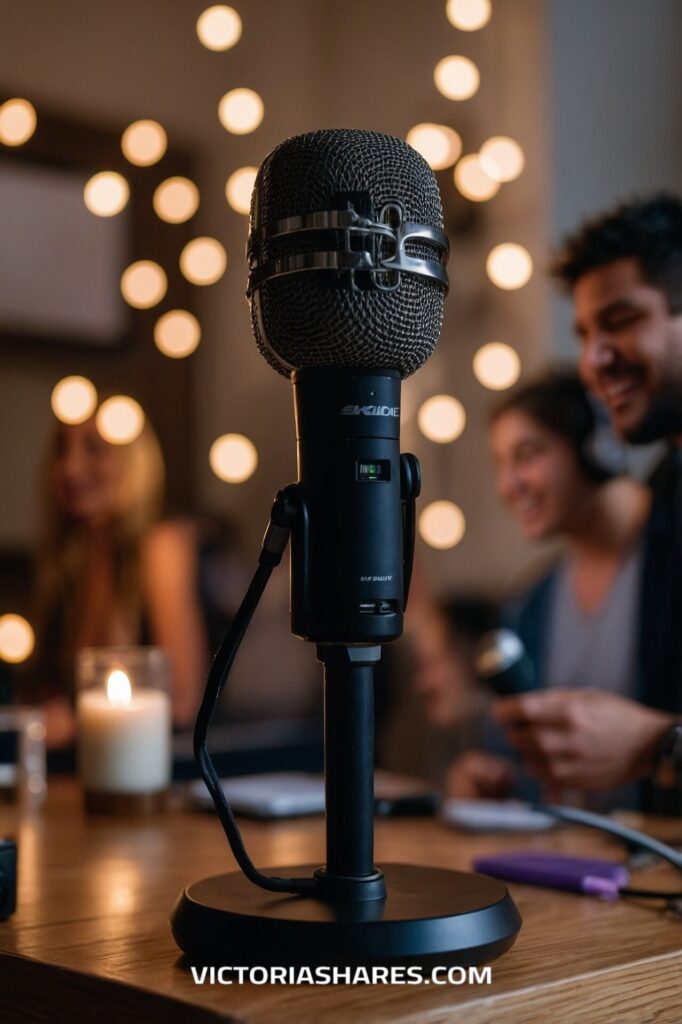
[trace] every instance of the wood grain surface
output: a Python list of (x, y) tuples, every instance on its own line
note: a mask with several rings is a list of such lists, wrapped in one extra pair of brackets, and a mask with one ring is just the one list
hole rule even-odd
[[(489, 1024), (573, 1024), (682, 1024), (682, 918), (649, 903), (622, 900), (609, 903), (588, 897), (523, 886), (510, 887), (525, 922), (514, 948), (492, 966), (492, 985), (432, 986), (197, 986), (170, 937), (168, 918), (179, 891), (194, 880), (232, 868), (232, 859), (217, 821), (211, 815), (175, 807), (146, 819), (85, 817), (74, 783), (52, 783), (46, 808), (23, 818), (14, 808), (0, 807), (0, 834), (14, 834), (19, 844), (19, 889), (17, 914), (0, 925), (0, 1021), (4, 1024), (87, 1024), (242, 1022), (249, 1024), (348, 1024), (353, 1021), (393, 1024)], [(479, 853), (530, 846), (619, 858), (619, 846), (589, 830), (565, 829), (539, 836), (466, 835), (430, 819), (380, 820), (376, 828), (376, 858), (467, 870)], [(293, 864), (324, 860), (323, 824), (320, 818), (281, 823), (244, 823), (244, 835), (257, 864)], [(679, 876), (655, 868), (638, 878), (648, 884), (680, 888)], [(647, 823), (652, 834), (679, 840), (682, 823), (659, 819)]]

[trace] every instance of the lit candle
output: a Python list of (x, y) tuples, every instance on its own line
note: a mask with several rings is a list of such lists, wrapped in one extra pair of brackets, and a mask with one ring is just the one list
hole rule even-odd
[(78, 696), (77, 711), (79, 738), (79, 768), (85, 791), (107, 793), (144, 794), (162, 791), (169, 785), (171, 760), (170, 740), (171, 730), (171, 716), (169, 695), (160, 689), (148, 688), (134, 689), (128, 676), (121, 668), (115, 668), (108, 674), (105, 689), (93, 688), (82, 691)]

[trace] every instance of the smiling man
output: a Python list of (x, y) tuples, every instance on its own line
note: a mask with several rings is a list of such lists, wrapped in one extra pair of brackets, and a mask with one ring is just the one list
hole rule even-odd
[(554, 266), (555, 276), (571, 291), (575, 312), (575, 327), (580, 346), (579, 368), (584, 382), (608, 408), (614, 429), (630, 443), (638, 444), (667, 439), (671, 449), (652, 479), (653, 506), (648, 535), (640, 614), (644, 616), (639, 663), (642, 682), (641, 703), (595, 690), (550, 690), (497, 701), (496, 713), (538, 777), (552, 786), (594, 789), (652, 775), (677, 786), (682, 785), (682, 487), (682, 200), (668, 194), (631, 202), (587, 223), (567, 240)]

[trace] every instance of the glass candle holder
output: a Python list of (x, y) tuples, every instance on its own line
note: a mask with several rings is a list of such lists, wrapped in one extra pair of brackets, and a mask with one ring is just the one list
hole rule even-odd
[(78, 759), (79, 773), (84, 791), (86, 810), (95, 813), (133, 813), (156, 809), (163, 804), (171, 776), (171, 730), (170, 669), (168, 656), (162, 649), (153, 647), (130, 647), (126, 648), (88, 648), (79, 652), (77, 663), (77, 687), (76, 706)]
[(46, 796), (46, 752), (45, 739), (46, 731), (43, 713), (34, 708), (15, 705), (0, 705), (0, 800), (7, 802), (16, 802), (25, 807), (38, 807)]

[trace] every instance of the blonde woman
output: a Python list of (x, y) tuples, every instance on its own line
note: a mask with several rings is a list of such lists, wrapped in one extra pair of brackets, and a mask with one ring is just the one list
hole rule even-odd
[(45, 521), (38, 555), (36, 624), (37, 648), (26, 690), (27, 698), (41, 705), (46, 715), (49, 748), (67, 748), (74, 739), (73, 688), (76, 652), (83, 647), (154, 643), (168, 650), (173, 667), (173, 714), (176, 727), (189, 727), (197, 707), (208, 656), (208, 641), (198, 595), (197, 537), (192, 523), (158, 521), (163, 496), (165, 472), (159, 443), (148, 422), (137, 439), (126, 445), (112, 445), (101, 439), (93, 418), (79, 425), (57, 424), (50, 440), (44, 482)]

